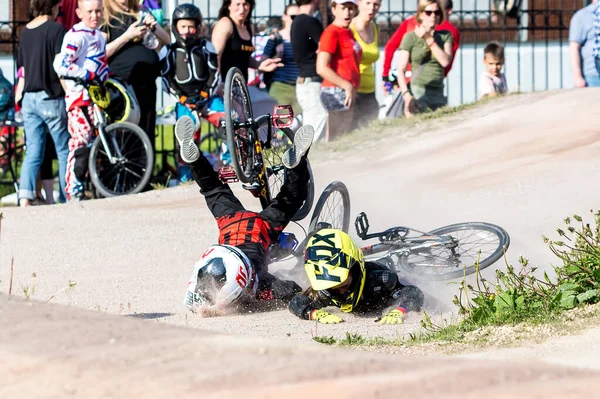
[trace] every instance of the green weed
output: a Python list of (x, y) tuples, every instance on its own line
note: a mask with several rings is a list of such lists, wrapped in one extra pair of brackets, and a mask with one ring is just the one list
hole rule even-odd
[(600, 303), (600, 212), (591, 211), (595, 225), (586, 224), (578, 214), (564, 219), (565, 229), (556, 229), (561, 240), (551, 240), (543, 235), (544, 241), (561, 262), (560, 266), (554, 266), (551, 275), (546, 272), (540, 277), (536, 273), (537, 267), (529, 267), (529, 262), (525, 257), (520, 257), (518, 270), (507, 262), (505, 270), (496, 270), (495, 282), (488, 281), (480, 275), (478, 265), (476, 265), (476, 277), (474, 285), (468, 283), (466, 277), (459, 283), (459, 294), (454, 296), (454, 303), (463, 319), (457, 323), (446, 325), (436, 325), (426, 313), (421, 322), (424, 331), (411, 337), (413, 341), (448, 340), (458, 340), (466, 333), (487, 326), (516, 325), (520, 323), (537, 324), (550, 324), (562, 321), (564, 312), (581, 305)]

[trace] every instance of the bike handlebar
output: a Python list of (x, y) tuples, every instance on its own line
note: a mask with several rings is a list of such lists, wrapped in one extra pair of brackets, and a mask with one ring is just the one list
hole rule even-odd
[(95, 78), (94, 79), (90, 81), (77, 77), (66, 76), (62, 76), (58, 78), (64, 80), (66, 80), (74, 81), (74, 82), (83, 86), (87, 89), (88, 88), (92, 85), (97, 85), (104, 88), (104, 84), (100, 81)]

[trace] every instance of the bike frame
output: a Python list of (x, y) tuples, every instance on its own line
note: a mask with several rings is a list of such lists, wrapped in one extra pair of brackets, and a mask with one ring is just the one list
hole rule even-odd
[[(407, 256), (411, 254), (424, 250), (428, 250), (432, 248), (442, 246), (450, 249), (452, 256), (456, 256), (454, 249), (455, 249), (458, 243), (452, 236), (438, 235), (430, 235), (421, 231), (402, 226), (393, 227), (382, 232), (368, 234), (369, 224), (365, 212), (361, 212), (358, 216), (355, 222), (355, 227), (358, 235), (361, 239), (366, 240), (374, 238), (378, 238), (381, 242), (361, 248), (365, 256), (387, 253), (379, 258), (389, 257), (391, 255)], [(416, 232), (422, 235), (416, 237), (406, 237), (412, 232)]]
[[(246, 121), (234, 123), (233, 130), (237, 130), (241, 128), (245, 129), (248, 134), (248, 141), (253, 144), (249, 147), (254, 149), (253, 153), (248, 156), (252, 160), (253, 170), (258, 170), (256, 180), (259, 184), (259, 188), (250, 190), (255, 197), (259, 198), (263, 210), (271, 203), (272, 198), (268, 183), (268, 173), (267, 168), (263, 159), (263, 149), (267, 149), (271, 148), (271, 144), (273, 131), (273, 126), (280, 128), (287, 128), (292, 125), (294, 116), (291, 105), (278, 105), (274, 107), (273, 114), (262, 115), (255, 119), (250, 119)], [(266, 120), (272, 122), (266, 124), (268, 128), (266, 141), (262, 142), (260, 138), (260, 133), (258, 129)], [(221, 172), (220, 177), (228, 180), (229, 174)]]

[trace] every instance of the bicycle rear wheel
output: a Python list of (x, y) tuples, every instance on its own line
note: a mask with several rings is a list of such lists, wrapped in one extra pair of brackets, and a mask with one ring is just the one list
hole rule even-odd
[[(293, 144), (294, 132), (288, 128), (277, 128), (272, 125), (272, 121), (270, 117), (262, 116), (257, 119), (258, 128), (257, 129), (261, 142), (266, 142), (269, 131), (269, 123), (271, 123), (271, 148), (263, 147), (262, 156), (266, 170), (268, 181), (269, 191), (271, 198), (275, 198), (280, 191), (285, 182), (287, 174), (287, 169), (283, 166), (282, 159), (283, 155)], [(303, 220), (310, 212), (314, 199), (314, 182), (310, 163), (307, 159), (309, 174), (309, 179), (307, 196), (302, 206), (291, 219), (293, 221)]]
[(316, 203), (310, 222), (307, 237), (309, 237), (316, 232), (319, 227), (324, 227), (342, 230), (347, 233), (349, 229), (350, 217), (350, 199), (348, 190), (344, 183), (335, 180), (326, 187)]
[(115, 164), (111, 163), (107, 154), (107, 150), (104, 146), (100, 137), (96, 138), (91, 148), (88, 166), (92, 183), (102, 196), (107, 197), (138, 193), (146, 187), (152, 175), (154, 163), (154, 156), (149, 138), (145, 132), (138, 126), (128, 122), (119, 122), (107, 126), (104, 133), (110, 152), (116, 160)]
[(503, 256), (504, 250), (509, 248), (510, 238), (507, 232), (502, 228), (492, 224), (480, 222), (465, 222), (441, 227), (431, 231), (427, 234), (439, 236), (450, 236), (454, 238), (456, 245), (434, 246), (409, 255), (400, 259), (399, 265), (402, 270), (412, 275), (431, 280), (448, 280), (476, 273), (475, 263), (479, 261), (479, 270), (483, 269), (493, 264)]
[(231, 156), (231, 164), (235, 171), (240, 181), (244, 183), (250, 183), (254, 181), (256, 177), (256, 173), (254, 169), (255, 159), (255, 143), (248, 128), (242, 127), (236, 127), (237, 124), (253, 120), (251, 100), (245, 80), (240, 70), (236, 68), (230, 68), (225, 79), (224, 93), (225, 122), (227, 142)]

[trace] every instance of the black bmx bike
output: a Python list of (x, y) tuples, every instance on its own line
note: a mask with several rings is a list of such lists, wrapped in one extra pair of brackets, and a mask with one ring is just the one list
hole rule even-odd
[[(231, 167), (219, 167), (219, 175), (222, 181), (227, 182), (241, 181), (246, 189), (250, 190), (253, 195), (259, 199), (263, 209), (267, 207), (280, 190), (286, 180), (286, 169), (282, 162), (282, 156), (293, 144), (294, 133), (291, 127), (294, 118), (292, 107), (288, 105), (281, 105), (275, 106), (273, 113), (259, 116), (255, 119), (253, 115), (251, 101), (246, 82), (240, 70), (232, 67), (226, 75), (224, 87), (224, 97), (225, 119), (222, 124), (226, 132), (226, 141), (231, 157)], [(310, 163), (308, 166), (310, 175), (307, 199), (291, 220), (295, 221), (300, 220), (308, 215), (312, 207), (314, 196), (314, 184)]]
[[(378, 239), (376, 243), (361, 247), (366, 260), (376, 261), (384, 264), (402, 277), (413, 277), (424, 280), (448, 280), (472, 274), (493, 264), (503, 256), (510, 244), (510, 238), (507, 232), (499, 226), (484, 222), (464, 222), (437, 228), (427, 232), (403, 226), (392, 227), (380, 232), (369, 233), (370, 224), (365, 213), (361, 211), (354, 223), (357, 235), (363, 240)], [(307, 237), (292, 250), (287, 253), (300, 259), (311, 236), (320, 229), (333, 228), (348, 232), (350, 225), (350, 201), (347, 187), (341, 182), (332, 182), (323, 192), (317, 201), (309, 226)], [(297, 267), (304, 264), (301, 260)]]

